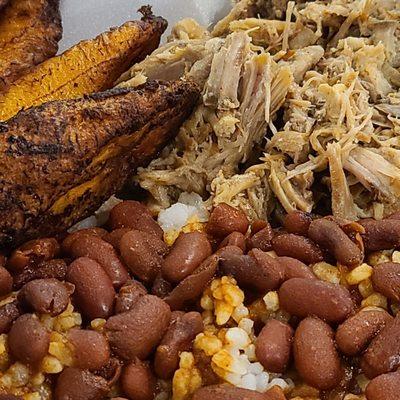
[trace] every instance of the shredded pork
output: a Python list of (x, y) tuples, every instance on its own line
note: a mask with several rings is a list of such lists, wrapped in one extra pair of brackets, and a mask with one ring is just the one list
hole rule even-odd
[(333, 0), (329, 1), (241, 0), (235, 4), (230, 14), (220, 21), (210, 32), (190, 19), (182, 21), (173, 29), (169, 42), (133, 68), (120, 79), (121, 85), (134, 86), (151, 79), (193, 79), (203, 87), (203, 96), (196, 109), (180, 130), (174, 142), (152, 163), (138, 172), (137, 182), (152, 195), (152, 203), (159, 208), (169, 207), (183, 192), (196, 192), (210, 205), (223, 202), (243, 208), (252, 219), (265, 217), (275, 209), (313, 211), (321, 211), (323, 192), (330, 193), (329, 204), (324, 204), (325, 212), (352, 220), (362, 217), (381, 218), (400, 208), (400, 2), (396, 0)]

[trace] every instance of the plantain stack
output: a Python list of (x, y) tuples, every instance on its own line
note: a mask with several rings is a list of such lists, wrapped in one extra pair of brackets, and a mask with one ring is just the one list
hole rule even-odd
[(133, 173), (135, 168), (148, 163), (177, 132), (181, 124), (190, 113), (198, 98), (199, 90), (195, 83), (179, 81), (166, 83), (151, 81), (138, 88), (115, 89), (79, 99), (52, 102), (21, 112), (6, 123), (0, 124), (0, 163), (2, 175), (0, 182), (0, 246), (13, 245), (38, 236), (53, 234), (64, 230), (79, 220), (91, 214), (111, 195), (121, 189), (128, 177)]
[(162, 33), (166, 30), (167, 23), (163, 18), (153, 16), (149, 8), (144, 7), (141, 11), (145, 14), (141, 21), (128, 22), (118, 28), (109, 31), (92, 40), (82, 42), (68, 50), (61, 55), (48, 60), (11, 85), (6, 93), (0, 94), (0, 121), (5, 121), (22, 109), (41, 104), (51, 100), (70, 99), (111, 88), (116, 79), (133, 63), (141, 60), (158, 46)]
[[(8, 5), (4, 9), (0, 11), (0, 94), (10, 84), (32, 67), (55, 55), (58, 50), (58, 42), (61, 38), (62, 32), (62, 28), (59, 7), (59, 0), (11, 0)], [(8, 1), (0, 0), (0, 9), (8, 3)]]

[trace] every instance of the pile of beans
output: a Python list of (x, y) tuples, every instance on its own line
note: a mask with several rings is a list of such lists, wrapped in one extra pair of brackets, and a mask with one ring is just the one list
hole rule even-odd
[[(350, 393), (353, 376), (363, 373), (370, 381), (365, 391), (367, 400), (399, 399), (400, 386), (400, 316), (377, 307), (363, 309), (356, 288), (347, 283), (335, 284), (318, 279), (309, 266), (322, 261), (340, 265), (341, 270), (347, 273), (362, 264), (367, 255), (377, 251), (394, 249), (400, 245), (400, 220), (397, 215), (381, 221), (363, 220), (356, 223), (328, 217), (318, 218), (299, 212), (288, 214), (280, 227), (272, 228), (267, 221), (254, 221), (251, 225), (245, 214), (225, 204), (220, 204), (213, 209), (204, 232), (181, 233), (170, 249), (163, 240), (163, 232), (146, 207), (135, 201), (125, 201), (112, 208), (106, 227), (85, 229), (69, 234), (64, 239), (46, 238), (29, 241), (0, 260), (0, 295), (3, 299), (12, 298), (0, 307), (0, 334), (7, 334), (7, 346), (11, 358), (37, 371), (49, 350), (50, 333), (40, 319), (40, 315), (59, 316), (71, 302), (83, 317), (82, 327), (72, 329), (65, 335), (73, 354), (73, 363), (60, 372), (49, 377), (55, 400), (98, 400), (111, 397), (112, 388), (119, 387), (119, 395), (134, 400), (152, 400), (159, 391), (157, 379), (170, 380), (177, 369), (181, 352), (191, 350), (194, 339), (204, 328), (198, 302), (210, 281), (217, 275), (233, 276), (242, 289), (261, 299), (270, 290), (278, 293), (280, 308), (292, 316), (288, 321), (269, 319), (259, 330), (256, 345), (256, 357), (267, 371), (282, 374), (295, 371), (300, 380), (326, 394), (341, 388), (342, 393)], [(199, 388), (193, 395), (193, 400), (281, 400), (292, 397), (276, 387), (263, 394), (223, 384)], [(387, 262), (375, 265), (372, 276), (373, 289), (387, 298), (391, 305), (399, 304), (400, 296), (400, 263)], [(105, 320), (101, 330), (91, 330), (91, 322)], [(16, 400), (19, 396), (0, 397)]]

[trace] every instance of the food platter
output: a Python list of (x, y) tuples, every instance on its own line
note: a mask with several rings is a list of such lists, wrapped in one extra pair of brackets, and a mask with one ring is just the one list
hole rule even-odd
[(131, 0), (0, 0), (0, 400), (399, 400), (400, 386), (400, 2), (396, 0), (316, 0), (156, 1), (150, 6)]

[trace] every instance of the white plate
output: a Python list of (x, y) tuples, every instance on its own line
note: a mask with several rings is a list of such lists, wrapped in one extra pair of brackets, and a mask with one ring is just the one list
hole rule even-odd
[(167, 19), (170, 27), (179, 20), (186, 17), (190, 17), (194, 18), (207, 27), (222, 17), (229, 11), (231, 4), (229, 0), (144, 0), (140, 1), (134, 0), (61, 0), (61, 7), (64, 32), (60, 47), (61, 52), (81, 40), (91, 38), (111, 27), (120, 25), (126, 21), (139, 18), (137, 11), (142, 5), (150, 4), (153, 8), (153, 12), (157, 15), (160, 15)]

